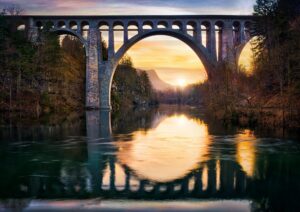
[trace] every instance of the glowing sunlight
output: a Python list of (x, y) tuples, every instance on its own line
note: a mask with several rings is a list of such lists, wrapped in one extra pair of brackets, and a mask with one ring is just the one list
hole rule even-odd
[[(128, 56), (129, 54), (133, 60), (135, 67), (140, 69), (149, 70), (151, 69), (156, 71), (160, 79), (172, 85), (177, 86), (185, 86), (189, 84), (192, 84), (205, 81), (207, 79), (207, 75), (204, 67), (201, 61), (191, 48), (181, 41), (177, 39), (167, 36), (154, 36), (143, 40), (134, 45), (128, 52)], [(182, 76), (184, 76), (185, 83), (183, 81)], [(180, 84), (178, 79), (180, 78)]]
[(255, 41), (255, 38), (253, 38), (246, 44), (241, 53), (238, 63), (239, 67), (241, 67), (246, 73), (251, 74), (253, 70), (253, 68), (254, 54), (252, 49), (253, 47), (252, 43)]

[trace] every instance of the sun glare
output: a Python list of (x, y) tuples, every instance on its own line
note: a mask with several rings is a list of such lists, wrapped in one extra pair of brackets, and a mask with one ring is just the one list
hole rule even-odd
[(187, 81), (184, 79), (178, 79), (177, 81), (177, 85), (180, 87), (184, 87), (187, 86)]

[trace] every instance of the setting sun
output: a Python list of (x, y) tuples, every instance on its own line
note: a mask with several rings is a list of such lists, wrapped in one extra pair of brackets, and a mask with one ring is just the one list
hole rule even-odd
[(187, 85), (187, 81), (184, 79), (178, 79), (177, 81), (177, 85), (180, 87), (185, 87)]

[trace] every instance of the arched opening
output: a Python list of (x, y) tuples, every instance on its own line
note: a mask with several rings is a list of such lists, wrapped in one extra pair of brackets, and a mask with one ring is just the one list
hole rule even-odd
[(196, 30), (197, 26), (196, 22), (192, 21), (190, 21), (189, 23), (188, 21), (186, 28), (187, 28), (187, 32), (190, 36), (195, 37), (196, 33)]
[(223, 44), (223, 31), (224, 23), (220, 21), (218, 21), (216, 22), (214, 27), (215, 27), (216, 43), (217, 59), (218, 61), (222, 59), (223, 55), (222, 56)]
[(54, 27), (54, 23), (51, 21), (47, 21), (45, 24), (45, 28), (48, 29), (53, 29)]
[(128, 23), (128, 28), (127, 26), (128, 34), (128, 39), (132, 38), (133, 37), (138, 34), (138, 23), (134, 21), (132, 21)]
[[(202, 52), (204, 48), (201, 50), (197, 49), (193, 39), (183, 33), (177, 33), (165, 30), (167, 31), (154, 32), (152, 31), (147, 34), (132, 39), (116, 53), (116, 62), (120, 59), (120, 63), (111, 79), (111, 92), (112, 106), (117, 97), (120, 101), (121, 95), (126, 97), (126, 101), (138, 101), (130, 98), (137, 98), (138, 94), (124, 94), (126, 91), (125, 86), (120, 86), (116, 81), (123, 82), (129, 79), (129, 73), (126, 73), (126, 67), (129, 70), (128, 66), (133, 66), (134, 71), (138, 70), (138, 74), (145, 72), (152, 75), (149, 79), (154, 76), (158, 78), (160, 82), (164, 84), (165, 88), (173, 91), (180, 88), (182, 90), (187, 86), (194, 84), (201, 83), (207, 80), (208, 76), (205, 66), (210, 68), (207, 64), (208, 60), (205, 60), (206, 57), (204, 52)], [(123, 58), (125, 54), (130, 56), (131, 60), (127, 57)], [(205, 61), (205, 65), (201, 62), (203, 58)], [(124, 79), (122, 81), (122, 74)], [(115, 96), (117, 92), (119, 95)]]
[(168, 23), (165, 21), (159, 21), (157, 24), (157, 28), (159, 29), (163, 29), (168, 28)]
[(53, 73), (57, 73), (56, 74), (59, 80), (54, 80), (50, 87), (49, 92), (46, 94), (51, 97), (52, 95), (55, 100), (56, 107), (63, 103), (64, 105), (63, 107), (71, 109), (83, 109), (85, 106), (85, 100), (86, 90), (85, 86), (86, 74), (86, 50), (83, 36), (77, 34), (71, 30), (61, 28), (49, 31), (52, 33), (49, 39), (53, 39), (53, 44), (55, 39), (58, 39), (59, 43), (58, 55), (59, 55), (58, 63), (59, 65)]
[(239, 70), (244, 72), (250, 75), (253, 71), (254, 55), (254, 53), (253, 48), (254, 48), (257, 37), (253, 37), (245, 44), (240, 45), (237, 50), (238, 52), (238, 59), (237, 57), (238, 62)]
[(43, 29), (43, 23), (41, 21), (37, 21), (36, 23), (36, 27), (40, 30)]
[(182, 24), (180, 21), (174, 21), (172, 24), (172, 29), (177, 30), (181, 30), (183, 25)]
[(59, 21), (58, 24), (58, 28), (66, 28), (66, 25), (64, 21)]
[(22, 23), (22, 24), (17, 25), (17, 30), (20, 31), (25, 31), (26, 29), (26, 25)]
[(101, 39), (105, 48), (108, 46), (109, 40), (109, 24), (106, 22), (100, 22), (99, 25), (99, 27)]
[(83, 21), (81, 24), (81, 34), (86, 40), (88, 37), (89, 27), (89, 23), (87, 21)]
[(114, 48), (116, 52), (123, 44), (124, 42), (124, 27), (122, 22), (118, 22), (114, 23), (114, 28), (113, 26), (114, 34)]
[(145, 21), (143, 24), (143, 30), (149, 30), (153, 29), (153, 23), (150, 21)]
[(70, 29), (74, 30), (74, 31), (78, 30), (78, 26), (77, 22), (73, 21), (72, 20), (69, 24)]
[(201, 35), (202, 39), (201, 42), (204, 47), (205, 45), (206, 49), (209, 45), (208, 46), (209, 38), (208, 40), (209, 33), (210, 23), (208, 22), (203, 22), (201, 25), (201, 33), (202, 37)]
[(246, 23), (245, 21), (244, 30), (245, 40), (247, 41), (251, 39), (251, 24), (252, 26), (251, 22), (247, 21)]
[(232, 28), (233, 30), (233, 44), (236, 46), (240, 44), (241, 42), (241, 36), (240, 38), (241, 32), (240, 34), (241, 30), (241, 26), (240, 22), (236, 21), (233, 24)]

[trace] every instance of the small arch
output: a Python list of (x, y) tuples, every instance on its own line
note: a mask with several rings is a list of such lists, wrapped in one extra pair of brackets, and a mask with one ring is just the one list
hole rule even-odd
[(154, 23), (150, 21), (146, 21), (144, 22), (143, 23), (143, 30), (149, 30), (153, 29), (154, 24), (152, 24)]
[(107, 48), (109, 41), (109, 30), (110, 28), (108, 22), (104, 21), (100, 21), (102, 22), (99, 22), (98, 27), (100, 31), (101, 41), (103, 42), (102, 44), (102, 48), (105, 48), (103, 47)]
[(89, 22), (88, 21), (84, 21), (82, 22), (81, 23), (81, 30), (82, 36), (86, 39), (88, 37), (89, 27)]
[(43, 23), (41, 21), (37, 21), (36, 23), (36, 27), (39, 29), (42, 29), (43, 27)]
[[(70, 29), (64, 28), (54, 28), (50, 30), (51, 32), (55, 33), (59, 36), (70, 35), (75, 37), (79, 39), (83, 46), (86, 47), (87, 45), (86, 41), (83, 36), (76, 32)], [(85, 54), (88, 55), (87, 48), (85, 48)]]
[(241, 26), (240, 22), (236, 21), (234, 21), (232, 26), (233, 34), (233, 42), (235, 46), (239, 45), (241, 42), (240, 31), (241, 33)]
[(182, 22), (178, 21), (174, 21), (172, 24), (172, 29), (179, 30), (181, 30), (183, 26)]
[(217, 21), (215, 24), (216, 43), (217, 59), (218, 60), (220, 60), (223, 56), (222, 52), (223, 48), (223, 34), (224, 22), (220, 21)]
[(124, 27), (122, 22), (117, 22), (113, 25), (114, 41), (114, 49), (117, 50), (123, 45), (124, 41)]
[(64, 21), (59, 21), (58, 24), (58, 28), (66, 28), (66, 25)]
[(209, 36), (210, 24), (211, 26), (210, 22), (206, 21), (205, 21), (201, 23), (201, 28), (202, 40), (201, 42), (203, 46), (208, 47), (209, 40)]
[(102, 22), (99, 22), (98, 27), (101, 31), (108, 31), (109, 30), (109, 26), (108, 22), (104, 21), (100, 21)]
[(82, 23), (81, 21), (81, 26), (82, 30), (88, 30), (89, 28), (89, 22), (87, 21), (83, 21)]
[(130, 21), (128, 24), (127, 30), (128, 32), (128, 37), (129, 39), (133, 37), (138, 34), (138, 23), (134, 21)]
[(210, 25), (211, 24), (207, 21), (203, 21), (205, 22), (202, 22), (200, 27), (201, 29), (201, 44), (206, 47), (207, 47), (208, 37)]
[(157, 28), (161, 29), (165, 29), (169, 27), (168, 24), (168, 22), (164, 21), (159, 21), (157, 24)]
[(128, 27), (133, 26), (137, 27), (138, 29), (138, 22), (134, 21), (129, 21), (128, 23)]
[(69, 24), (69, 28), (73, 30), (78, 30), (78, 26), (77, 22), (73, 21), (72, 20)]
[(44, 25), (45, 29), (48, 30), (55, 28), (54, 27), (54, 23), (51, 21), (47, 21)]
[(250, 21), (246, 21), (244, 25), (244, 32), (246, 41), (249, 41), (251, 38), (251, 33), (252, 23)]
[(20, 24), (16, 26), (18, 27), (16, 27), (18, 31), (25, 31), (26, 29), (26, 25), (23, 23)]
[(194, 37), (196, 32), (197, 26), (196, 22), (194, 21), (188, 21), (186, 26), (187, 32), (190, 36)]
[(115, 21), (113, 24), (113, 28), (115, 28), (117, 26), (122, 26), (120, 27), (124, 28), (124, 23), (121, 21)]

